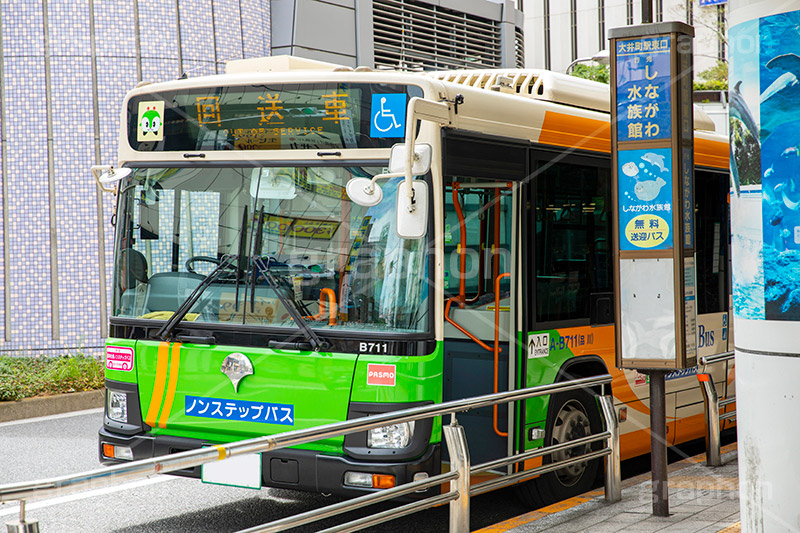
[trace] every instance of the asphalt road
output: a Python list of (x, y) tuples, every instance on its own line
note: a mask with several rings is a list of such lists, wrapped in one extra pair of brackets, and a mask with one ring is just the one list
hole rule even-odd
[[(252, 490), (203, 484), (199, 481), (168, 476), (157, 477), (108, 489), (101, 489), (53, 499), (28, 502), (28, 517), (38, 519), (42, 533), (90, 531), (97, 532), (219, 532), (237, 531), (302, 512), (317, 509), (340, 500), (320, 495), (273, 489)], [(98, 468), (96, 433), (102, 422), (102, 411), (98, 409), (48, 418), (0, 424), (0, 484), (58, 476)], [(529, 511), (513, 495), (511, 488), (473, 498), (471, 510), (471, 527), (478, 529)], [(432, 533), (447, 530), (448, 510), (445, 506), (395, 520), (366, 531)], [(0, 527), (18, 516), (18, 504), (0, 504)], [(351, 520), (390, 508), (390, 505), (380, 505), (346, 515)], [(295, 531), (315, 531), (343, 522), (338, 518), (302, 528)]]

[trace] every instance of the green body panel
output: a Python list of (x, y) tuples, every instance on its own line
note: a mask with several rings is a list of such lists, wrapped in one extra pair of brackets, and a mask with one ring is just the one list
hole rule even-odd
[[(173, 359), (177, 355), (171, 343), (168, 351), (162, 351), (161, 386), (157, 387), (159, 346), (165, 344), (155, 341), (137, 341), (111, 338), (106, 343), (110, 345), (135, 349), (134, 371), (105, 370), (107, 379), (138, 384), (142, 419), (151, 422), (151, 434), (191, 438), (212, 442), (228, 442), (300, 429), (346, 420), (350, 402), (381, 403), (400, 403), (425, 401), (442, 402), (443, 348), (439, 342), (433, 354), (422, 356), (393, 356), (303, 352), (297, 351), (185, 344), (180, 346), (177, 364)], [(293, 405), (295, 422), (291, 425), (190, 416), (186, 415), (186, 396), (209, 398), (222, 401), (231, 400)], [(253, 364), (254, 372), (240, 381), (236, 392), (230, 379), (220, 371), (224, 357), (237, 352), (246, 355)], [(396, 365), (395, 386), (375, 386), (367, 383), (367, 370), (369, 363)], [(343, 436), (296, 447), (334, 454), (342, 454)], [(441, 424), (437, 422), (434, 426), (431, 442), (441, 442)], [(162, 411), (171, 403), (168, 415)], [(177, 381), (172, 375), (177, 366)]]
[[(216, 442), (228, 442), (322, 425), (347, 419), (351, 382), (357, 356), (350, 354), (333, 354), (234, 347), (184, 344), (180, 350), (180, 363), (174, 399), (165, 428), (154, 428), (152, 433), (194, 438)], [(226, 400), (239, 400), (294, 405), (294, 425), (284, 425), (255, 422), (206, 418), (184, 415), (186, 395)], [(159, 342), (139, 341), (137, 345), (136, 361), (138, 366), (139, 389), (143, 419), (147, 414), (153, 397)], [(234, 351), (245, 354), (253, 363), (254, 373), (241, 380), (236, 393), (230, 379), (220, 371), (223, 359)], [(341, 453), (342, 437), (320, 441), (304, 447), (321, 451)]]
[[(132, 370), (126, 371), (109, 369), (106, 365), (105, 374), (105, 378), (111, 380), (128, 383), (137, 383), (137, 374), (138, 368), (134, 360), (134, 364)], [(106, 343), (106, 347), (123, 347), (133, 349), (135, 350), (136, 340), (117, 338), (107, 338)]]
[[(571, 349), (564, 343), (559, 343), (561, 336), (558, 330), (552, 329), (528, 333), (548, 333), (550, 337), (549, 355), (545, 357), (528, 358), (527, 363), (526, 387), (529, 387), (554, 383), (559, 370), (566, 361), (575, 355)], [(548, 408), (550, 395), (533, 398), (526, 400), (525, 413), (525, 450), (539, 447), (543, 445), (542, 439), (529, 441), (530, 429), (536, 427), (545, 429)], [(521, 346), (528, 346), (525, 341)]]
[[(438, 341), (434, 353), (426, 356), (399, 356), (393, 357), (370, 354), (359, 355), (354, 374), (351, 400), (355, 402), (382, 403), (397, 403), (426, 401), (441, 402), (443, 394), (443, 343)], [(368, 363), (393, 364), (396, 368), (396, 386), (374, 386), (367, 383)], [(432, 442), (441, 442), (441, 424), (437, 421), (433, 427)]]

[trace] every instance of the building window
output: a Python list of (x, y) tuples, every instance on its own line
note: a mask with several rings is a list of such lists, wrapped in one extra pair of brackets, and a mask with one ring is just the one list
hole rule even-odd
[(633, 25), (634, 23), (634, 9), (633, 0), (627, 0), (626, 3), (627, 19), (626, 17), (627, 23), (627, 25)]
[(550, 5), (549, 0), (543, 0), (544, 18), (544, 56), (545, 69), (551, 69), (551, 44), (550, 21)]
[(726, 59), (725, 35), (726, 31), (726, 27), (725, 6), (720, 4), (717, 8), (717, 43), (718, 51), (717, 56), (719, 61), (725, 61)]
[(606, 49), (605, 12), (605, 0), (598, 0), (598, 25), (599, 37), (598, 50), (602, 50)]
[(478, 16), (415, 0), (373, 0), (373, 9), (375, 66), (405, 70), (438, 70), (458, 68), (498, 68), (502, 66), (500, 50), (501, 34), (498, 22)]
[(571, 60), (574, 61), (579, 56), (577, 51), (578, 47), (577, 42), (577, 0), (570, 0), (570, 15), (571, 37)]

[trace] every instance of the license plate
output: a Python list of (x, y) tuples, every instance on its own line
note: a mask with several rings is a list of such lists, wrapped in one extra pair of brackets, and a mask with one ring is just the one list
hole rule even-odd
[(202, 465), (201, 470), (201, 478), (203, 483), (207, 483), (246, 488), (257, 489), (261, 488), (261, 470), (262, 459), (261, 454), (249, 454)]

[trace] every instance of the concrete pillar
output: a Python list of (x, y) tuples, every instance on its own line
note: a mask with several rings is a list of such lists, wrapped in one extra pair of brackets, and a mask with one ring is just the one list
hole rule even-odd
[(800, 520), (800, 509), (797, 505), (797, 481), (800, 477), (800, 464), (796, 451), (800, 436), (797, 414), (800, 409), (800, 247), (800, 147), (800, 126), (796, 110), (800, 104), (800, 57), (794, 53), (800, 51), (800, 0), (729, 0), (731, 159), (732, 260), (741, 518), (742, 531), (761, 532), (797, 531)]

